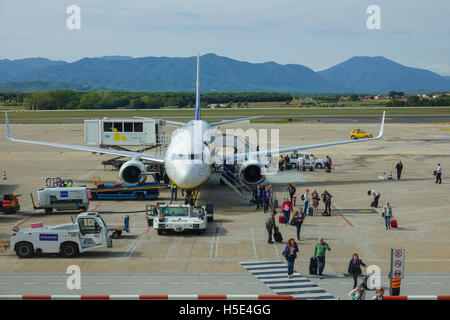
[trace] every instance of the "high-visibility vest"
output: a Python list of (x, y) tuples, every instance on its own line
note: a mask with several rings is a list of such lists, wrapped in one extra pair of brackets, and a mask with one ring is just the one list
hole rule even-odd
[(399, 278), (393, 278), (392, 281), (392, 288), (400, 288), (401, 283), (401, 279)]

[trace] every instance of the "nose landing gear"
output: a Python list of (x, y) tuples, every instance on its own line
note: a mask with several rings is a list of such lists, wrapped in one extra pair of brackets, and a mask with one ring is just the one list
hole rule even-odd
[(196, 189), (184, 189), (183, 191), (185, 195), (185, 204), (190, 204), (188, 205), (194, 206), (199, 192), (199, 188), (194, 188)]

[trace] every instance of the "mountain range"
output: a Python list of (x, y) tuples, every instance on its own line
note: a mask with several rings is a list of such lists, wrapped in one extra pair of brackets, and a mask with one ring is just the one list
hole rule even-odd
[[(405, 66), (383, 57), (353, 57), (341, 63), (322, 71), (316, 72), (305, 66), (297, 64), (280, 65), (274, 62), (258, 63), (251, 63), (211, 54), (201, 56), (201, 92), (237, 92), (260, 91), (298, 93), (386, 93), (393, 90), (409, 93), (421, 92), (425, 93), (450, 90), (450, 78), (427, 70)], [(135, 58), (127, 56), (106, 56), (95, 58), (84, 58), (74, 62), (56, 61), (43, 58), (31, 58), (16, 60), (0, 59), (0, 91), (13, 92), (24, 92), (61, 89), (65, 88), (82, 91), (90, 90), (155, 91), (194, 91), (195, 81), (196, 57), (179, 58), (161, 57), (149, 57)]]

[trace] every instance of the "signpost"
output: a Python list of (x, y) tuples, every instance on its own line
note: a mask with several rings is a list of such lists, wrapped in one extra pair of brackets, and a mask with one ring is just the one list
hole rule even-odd
[(405, 249), (391, 249), (391, 253), (390, 274), (390, 295), (392, 295), (392, 279), (395, 278), (404, 279), (404, 269), (405, 253)]

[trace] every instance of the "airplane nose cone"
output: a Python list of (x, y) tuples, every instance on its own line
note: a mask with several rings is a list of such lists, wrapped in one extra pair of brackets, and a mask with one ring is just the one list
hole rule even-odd
[(181, 164), (174, 167), (174, 175), (173, 179), (176, 184), (182, 187), (189, 188), (197, 187), (200, 184), (205, 180), (206, 180), (209, 175), (209, 170), (208, 166), (200, 165), (185, 164)]

